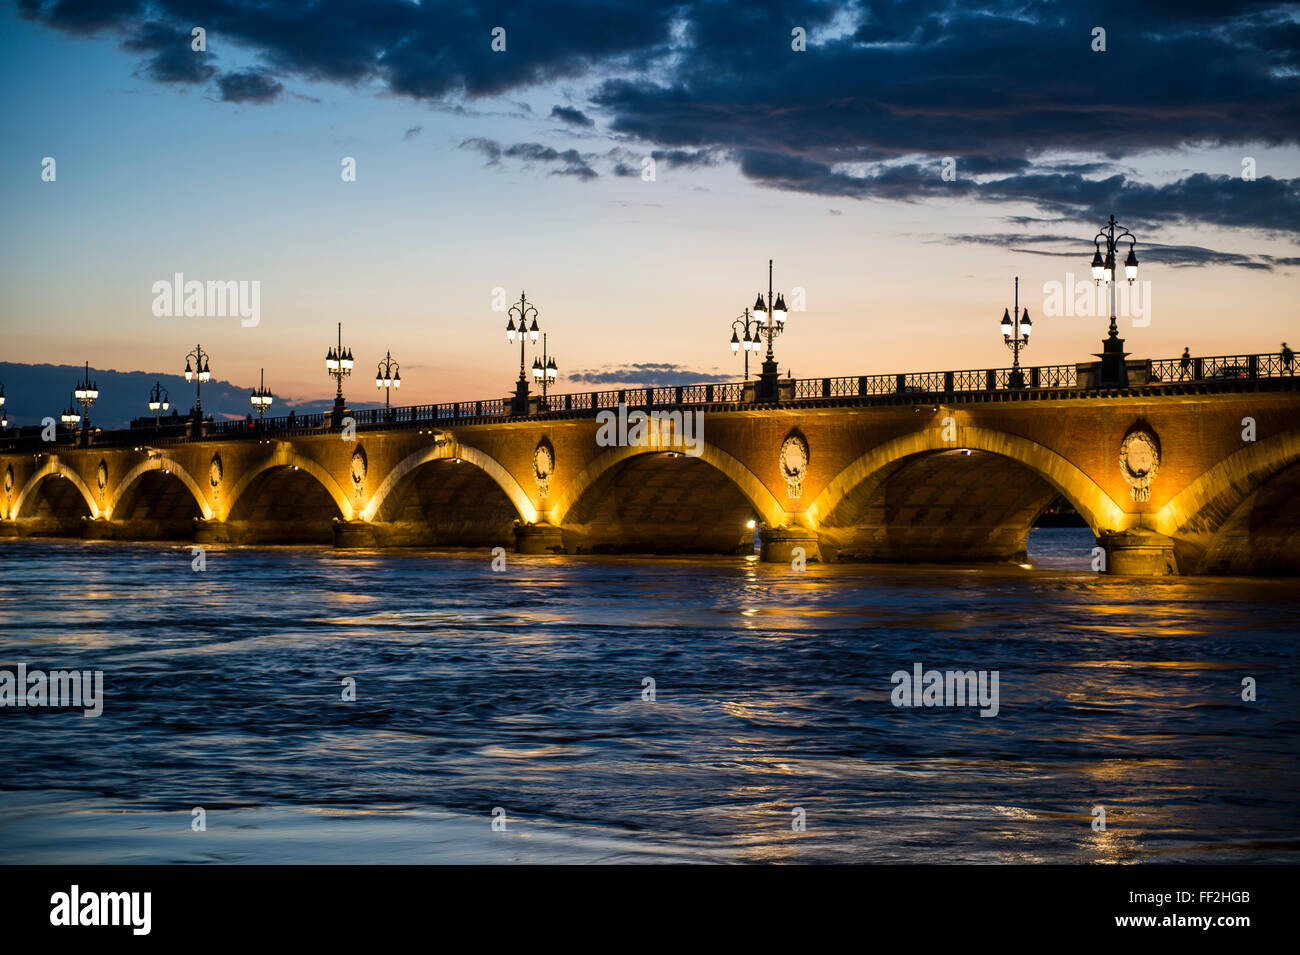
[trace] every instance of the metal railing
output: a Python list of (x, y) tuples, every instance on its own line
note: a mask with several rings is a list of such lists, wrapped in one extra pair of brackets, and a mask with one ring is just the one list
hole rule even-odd
[[(821, 398), (826, 399), (899, 395), (951, 395), (1011, 389), (1012, 368), (908, 373), (902, 374), (796, 380), (794, 384), (794, 400)], [(1078, 388), (1078, 377), (1076, 365), (1057, 365), (1021, 368), (1023, 386), (1016, 386), (1016, 390), (1046, 388)]]
[[(794, 402), (878, 398), (883, 400), (1001, 393), (1042, 394), (1048, 390), (1082, 390), (1077, 364), (1022, 367), (1023, 385), (1012, 386), (1013, 368), (956, 370), (805, 379), (782, 379), (781, 389)], [(622, 405), (643, 408), (700, 405), (742, 405), (754, 401), (754, 381), (631, 388), (539, 397), (537, 414), (592, 413)], [(1276, 353), (1267, 354), (1147, 360), (1147, 387), (1177, 386), (1201, 382), (1221, 383), (1296, 376), (1300, 363)], [(358, 427), (369, 429), (486, 421), (511, 416), (511, 398), (354, 410), (348, 413)], [(334, 425), (332, 412), (292, 413), (262, 420), (250, 418), (207, 422), (202, 440), (291, 435), (324, 431)], [(168, 446), (194, 440), (187, 423), (185, 428), (170, 424), (93, 432), (92, 444), (96, 446)], [(79, 433), (59, 428), (55, 442), (43, 441), (40, 426), (29, 426), (0, 435), (0, 448), (12, 450), (31, 448), (67, 448), (79, 441)], [(1096, 363), (1084, 363), (1085, 371)]]
[(1169, 383), (1283, 377), (1295, 376), (1300, 369), (1300, 363), (1293, 356), (1289, 361), (1279, 354), (1273, 354), (1206, 357), (1191, 357), (1174, 359), (1152, 360), (1148, 362), (1148, 379), (1153, 383)]

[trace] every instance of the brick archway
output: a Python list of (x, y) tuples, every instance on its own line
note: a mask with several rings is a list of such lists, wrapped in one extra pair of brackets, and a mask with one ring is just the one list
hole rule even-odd
[(1159, 533), (1175, 537), (1215, 530), (1248, 497), (1277, 472), (1300, 460), (1300, 430), (1292, 430), (1249, 445), (1206, 471), (1171, 500), (1155, 516), (1155, 528)]
[(1123, 509), (1089, 477), (1059, 454), (1041, 445), (1019, 436), (969, 425), (955, 424), (954, 440), (944, 441), (942, 428), (932, 428), (904, 435), (873, 448), (840, 472), (823, 490), (806, 510), (797, 516), (802, 524), (815, 531), (848, 496), (866, 484), (885, 479), (891, 466), (905, 459), (926, 453), (967, 449), (986, 452), (1011, 459), (1023, 465), (1068, 499), (1096, 534), (1128, 527), (1129, 519)]
[[(778, 527), (790, 521), (790, 515), (765, 485), (744, 465), (734, 457), (708, 444), (703, 444), (700, 459), (730, 480), (768, 526)], [(593, 461), (570, 482), (563, 482), (563, 490), (548, 513), (549, 522), (559, 525), (563, 523), (585, 493), (595, 485), (608, 471), (631, 458), (644, 454), (663, 453), (665, 449), (657, 446), (624, 446), (611, 448)]]
[(538, 509), (512, 474), (493, 458), (478, 449), (451, 440), (421, 449), (409, 455), (392, 468), (359, 515), (362, 520), (373, 521), (380, 512), (384, 502), (406, 476), (423, 465), (437, 460), (458, 459), (470, 463), (486, 473), (506, 495), (522, 520), (528, 524), (538, 521)]
[(344, 520), (352, 520), (355, 516), (354, 510), (348, 498), (328, 471), (315, 461), (292, 451), (282, 444), (276, 450), (272, 456), (259, 462), (242, 474), (229, 493), (223, 495), (216, 516), (219, 521), (227, 521), (245, 492), (256, 479), (267, 471), (282, 467), (295, 467), (308, 474), (318, 482), (335, 504)]
[(208, 520), (213, 519), (213, 512), (206, 500), (198, 484), (185, 468), (171, 458), (163, 456), (141, 462), (124, 476), (117, 486), (115, 492), (106, 509), (104, 516), (111, 519), (119, 505), (134, 486), (145, 474), (156, 471), (165, 471), (176, 477), (193, 496), (203, 519)]
[(77, 489), (88, 506), (92, 520), (102, 516), (93, 494), (77, 472), (58, 461), (50, 461), (35, 472), (24, 484), (13, 505), (11, 519), (22, 519), (24, 506), (32, 499), (36, 491), (43, 482), (51, 477), (59, 475), (71, 481)]
[[(1155, 531), (1173, 539), (1180, 569), (1185, 573), (1220, 572), (1224, 553), (1235, 553), (1231, 566), (1253, 568), (1265, 556), (1258, 551), (1269, 550), (1267, 563), (1294, 568), (1300, 565), (1289, 539), (1270, 542), (1245, 520), (1278, 481), (1294, 480), (1287, 477), (1300, 462), (1300, 430), (1291, 430), (1248, 445), (1204, 472), (1155, 514)], [(1275, 526), (1274, 533), (1290, 534), (1285, 527)], [(1283, 511), (1287, 510), (1281, 502), (1273, 501)]]

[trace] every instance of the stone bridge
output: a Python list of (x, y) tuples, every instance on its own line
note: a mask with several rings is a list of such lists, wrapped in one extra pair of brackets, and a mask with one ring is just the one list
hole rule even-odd
[(1070, 502), (1095, 533), (1110, 573), (1300, 573), (1300, 387), (1287, 368), (1259, 373), (1267, 356), (1221, 362), (1234, 373), (1179, 380), (1176, 369), (1137, 361), (1124, 388), (1088, 388), (1086, 364), (1064, 376), (1034, 368), (1025, 387), (1010, 387), (992, 372), (967, 388), (961, 373), (783, 381), (777, 401), (756, 402), (750, 385), (708, 385), (552, 397), (511, 415), (508, 400), (217, 424), (176, 434), (165, 429), (10, 437), (0, 444), (0, 536), (72, 536), (134, 540), (394, 546), (512, 547), (523, 553), (751, 553), (756, 525), (763, 559), (789, 562), (801, 547), (808, 560), (962, 562), (1023, 561), (1029, 530), (1058, 494)]

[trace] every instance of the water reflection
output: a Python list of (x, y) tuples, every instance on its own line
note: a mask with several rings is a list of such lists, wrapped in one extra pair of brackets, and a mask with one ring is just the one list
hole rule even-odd
[[(94, 860), (193, 858), (187, 819), (166, 816), (197, 804), (247, 830), (205, 842), (202, 860), (331, 860), (342, 843), (355, 861), (497, 860), (519, 852), (531, 860), (674, 859), (721, 861), (1295, 861), (1297, 662), (1294, 626), (1300, 599), (1287, 581), (1106, 579), (1090, 573), (1088, 532), (1057, 531), (1030, 541), (1032, 568), (810, 566), (803, 574), (742, 559), (638, 560), (511, 558), (507, 574), (492, 573), (488, 553), (342, 554), (325, 549), (213, 547), (205, 573), (191, 573), (189, 547), (0, 540), (0, 666), (103, 668), (107, 703), (99, 720), (45, 710), (2, 710), (0, 824), (9, 822), (4, 861), (55, 861), (70, 830)], [(999, 670), (1002, 701), (995, 720), (966, 709), (894, 709), (889, 675), (918, 661), (927, 668)], [(489, 841), (488, 813), (505, 806), (518, 839)], [(1241, 677), (1260, 680), (1259, 702), (1241, 701)], [(356, 702), (340, 699), (343, 678), (356, 680)], [(1107, 830), (1092, 830), (1093, 807), (1106, 808)], [(792, 831), (793, 810), (804, 810), (807, 831)], [(643, 701), (644, 678), (655, 680), (655, 702)]]

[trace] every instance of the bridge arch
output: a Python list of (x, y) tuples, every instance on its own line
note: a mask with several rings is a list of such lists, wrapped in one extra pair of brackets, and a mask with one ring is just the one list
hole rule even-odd
[(866, 452), (837, 474), (800, 517), (808, 527), (819, 532), (826, 555), (843, 559), (915, 559), (931, 561), (1021, 559), (1034, 518), (1059, 494), (1071, 503), (1095, 534), (1127, 528), (1128, 516), (1098, 484), (1057, 452), (1020, 436), (975, 426), (956, 424), (953, 440), (944, 441), (943, 428), (930, 428), (897, 437)]
[[(785, 509), (771, 492), (748, 468), (735, 458), (714, 446), (702, 443), (699, 459), (727, 477), (768, 526), (776, 527), (786, 523), (789, 517)], [(603, 477), (615, 467), (635, 457), (645, 454), (665, 454), (664, 449), (656, 446), (622, 446), (611, 448), (595, 459), (570, 482), (566, 483), (564, 493), (559, 496), (550, 511), (551, 522), (558, 524), (566, 520), (584, 495)]]
[(60, 476), (69, 480), (79, 493), (88, 507), (91, 517), (96, 519), (101, 516), (100, 508), (89, 488), (77, 472), (53, 458), (47, 462), (26, 481), (14, 502), (12, 509), (12, 518), (17, 519), (30, 516), (24, 513), (25, 508), (34, 498), (37, 491), (44, 482), (54, 476)]
[(1246, 498), (1281, 470), (1300, 460), (1300, 430), (1292, 430), (1248, 445), (1206, 471), (1165, 505), (1155, 516), (1156, 531), (1171, 537), (1216, 530)]
[(458, 459), (469, 463), (485, 473), (508, 498), (521, 520), (534, 524), (539, 516), (537, 508), (512, 474), (491, 456), (471, 446), (453, 440), (434, 444), (411, 453), (391, 469), (359, 516), (366, 521), (374, 521), (391, 495), (413, 471), (431, 462)]
[(139, 463), (126, 474), (117, 485), (116, 490), (105, 510), (105, 517), (113, 518), (120, 504), (127, 500), (128, 496), (145, 475), (151, 472), (164, 471), (177, 478), (182, 485), (189, 491), (197, 505), (203, 519), (210, 520), (214, 515), (211, 507), (206, 500), (199, 485), (186, 469), (172, 458), (161, 456), (148, 459)]
[(1155, 514), (1155, 531), (1173, 539), (1180, 570), (1185, 573), (1271, 570), (1300, 573), (1300, 470), (1300, 430), (1291, 430), (1250, 444), (1209, 468)]
[(241, 474), (228, 494), (222, 494), (216, 515), (218, 520), (229, 521), (241, 503), (246, 503), (246, 497), (251, 486), (268, 472), (281, 468), (293, 468), (312, 477), (338, 509), (339, 516), (345, 521), (351, 521), (355, 514), (352, 504), (329, 472), (310, 457), (300, 455), (282, 442), (271, 455), (253, 465)]
[(963, 449), (987, 452), (1017, 461), (1038, 475), (1070, 501), (1094, 532), (1123, 529), (1127, 523), (1126, 514), (1100, 486), (1065, 458), (1042, 445), (1016, 435), (975, 426), (957, 424), (954, 441), (943, 441), (941, 428), (932, 428), (904, 435), (871, 449), (843, 470), (825, 487), (805, 513), (814, 529), (822, 522), (856, 489), (875, 478), (883, 478), (889, 466), (908, 458), (925, 453)]
[(692, 456), (653, 445), (614, 447), (605, 451), (570, 481), (560, 481), (560, 493), (548, 514), (549, 522), (563, 527), (565, 549), (571, 553), (597, 552), (744, 553), (752, 548), (753, 534), (745, 525), (753, 517), (774, 528), (791, 520), (778, 500), (747, 467), (730, 455), (710, 445), (703, 445), (699, 456)]

